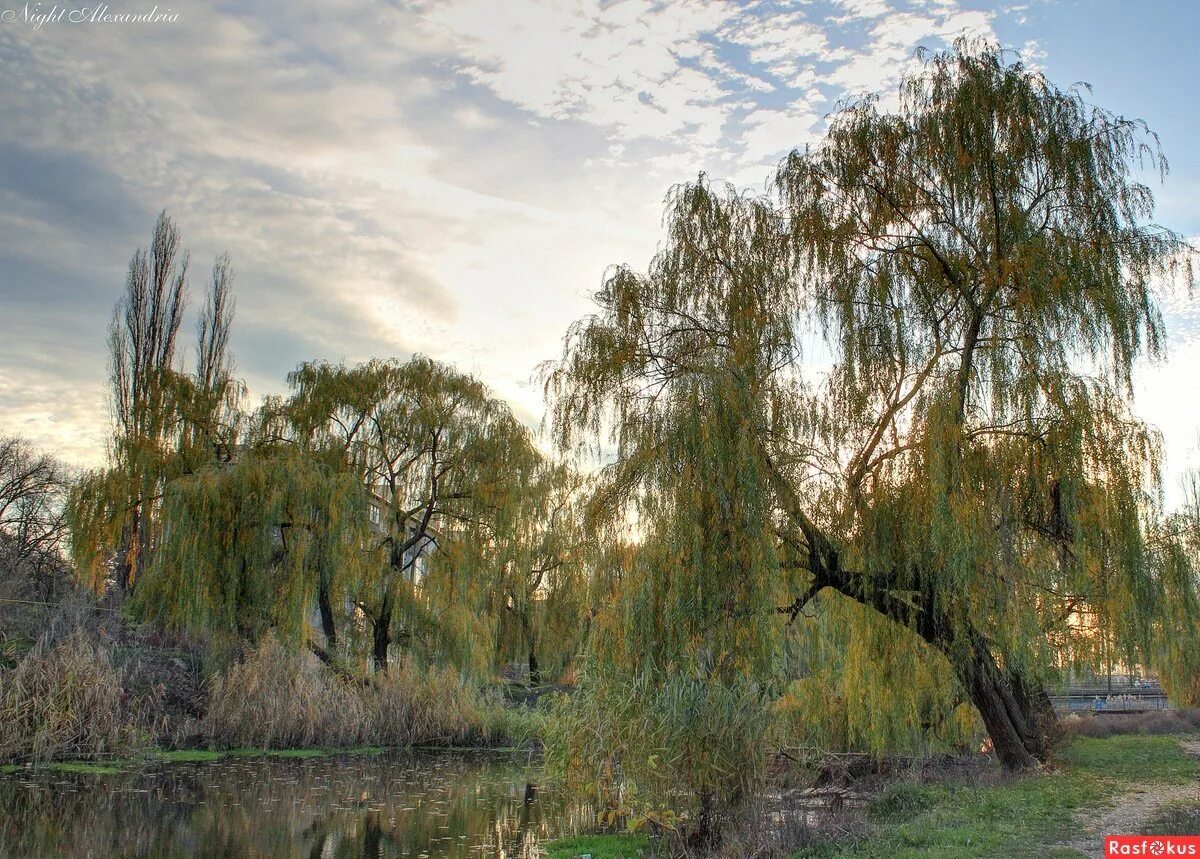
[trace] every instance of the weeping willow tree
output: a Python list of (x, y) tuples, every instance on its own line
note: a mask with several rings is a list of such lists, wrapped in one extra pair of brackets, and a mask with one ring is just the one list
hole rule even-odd
[(536, 456), (530, 466), (513, 475), (522, 484), (512, 488), (520, 501), (499, 512), (504, 517), (493, 521), (493, 539), (477, 548), (489, 555), (496, 575), (492, 586), (497, 640), (496, 652), (499, 663), (515, 658), (526, 662), (530, 686), (540, 686), (547, 663), (555, 673), (562, 671), (577, 649), (584, 631), (580, 623), (587, 600), (587, 566), (588, 544), (582, 529), (581, 505), (587, 481), (566, 465)]
[(554, 405), (552, 424), (559, 446), (579, 451), (606, 439), (616, 448), (616, 460), (601, 471), (588, 515), (605, 542), (633, 520), (639, 545), (613, 603), (596, 617), (582, 691), (571, 704), (553, 753), (577, 773), (598, 772), (660, 798), (665, 791), (687, 789), (695, 800), (696, 837), (716, 838), (723, 814), (749, 795), (761, 775), (766, 747), (761, 738), (779, 668), (781, 636), (774, 609), (788, 582), (776, 534), (773, 491), (762, 441), (792, 434), (794, 381), (777, 371), (796, 360), (794, 329), (779, 309), (796, 306), (797, 295), (788, 264), (790, 243), (776, 212), (764, 201), (714, 194), (703, 184), (680, 188), (669, 198), (667, 242), (644, 275), (625, 267), (613, 270), (596, 299), (602, 311), (572, 326), (561, 362), (547, 369), (547, 393)]
[[(872, 99), (837, 112), (821, 146), (789, 156), (776, 177), (795, 248), (795, 269), (837, 359), (814, 409), (821, 468), (815, 472), (806, 457), (775, 460), (777, 478), (794, 493), (787, 505), (795, 542), (810, 556), (811, 583), (791, 606), (794, 613), (826, 587), (877, 610), (945, 654), (978, 710), (1004, 763), (1018, 769), (1045, 758), (1052, 713), (1039, 681), (1051, 632), (1069, 633), (1068, 618), (1082, 605), (1128, 649), (1145, 653), (1159, 604), (1143, 535), (1157, 495), (1158, 451), (1155, 435), (1133, 416), (1130, 371), (1139, 354), (1159, 354), (1162, 332), (1150, 282), (1177, 270), (1184, 245), (1174, 233), (1146, 223), (1153, 210), (1152, 192), (1134, 178), (1139, 167), (1165, 172), (1165, 162), (1145, 125), (1088, 105), (1080, 91), (1063, 91), (988, 45), (959, 42), (954, 52), (926, 55), (923, 70), (903, 83), (897, 112), (883, 113)], [(1085, 649), (1097, 636), (1077, 636), (1071, 646)]]
[(1200, 471), (1192, 470), (1184, 476), (1184, 501), (1180, 508), (1158, 525), (1151, 533), (1150, 542), (1154, 566), (1165, 609), (1157, 623), (1155, 654), (1151, 664), (1157, 671), (1164, 689), (1177, 706), (1200, 707)]
[[(444, 364), (419, 356), (407, 362), (373, 361), (354, 367), (315, 363), (303, 365), (289, 377), (294, 394), (274, 407), (269, 423), (307, 455), (336, 472), (352, 475), (366, 494), (374, 535), (367, 549), (378, 557), (355, 587), (354, 602), (371, 622), (373, 659), (377, 670), (385, 671), (397, 621), (404, 640), (426, 631), (437, 637), (458, 629), (457, 645), (494, 639), (478, 625), (495, 617), (485, 609), (491, 602), (494, 567), (486, 553), (475, 549), (495, 541), (497, 522), (510, 521), (522, 501), (520, 473), (534, 467), (538, 458), (527, 431), (481, 382)], [(324, 626), (332, 628), (325, 597), (320, 600)]]
[[(1134, 178), (1141, 165), (1165, 171), (1165, 164), (1145, 126), (1093, 107), (1077, 91), (1064, 91), (987, 45), (958, 44), (954, 52), (924, 56), (924, 67), (903, 83), (898, 111), (885, 114), (871, 98), (837, 112), (821, 145), (789, 156), (775, 178), (779, 204), (697, 184), (677, 189), (668, 200), (668, 240), (645, 277), (618, 268), (597, 296), (600, 312), (575, 326), (547, 382), (558, 442), (567, 449), (608, 438), (617, 451), (596, 499), (603, 506), (632, 505), (654, 547), (677, 546), (664, 511), (692, 518), (694, 533), (721, 534), (737, 528), (717, 474), (699, 471), (710, 448), (723, 451), (712, 467), (728, 475), (752, 521), (725, 543), (690, 540), (695, 566), (677, 552), (639, 584), (635, 605), (684, 582), (688, 600), (661, 599), (660, 625), (617, 624), (613, 658), (673, 657), (699, 626), (713, 635), (714, 597), (746, 639), (721, 639), (713, 665), (765, 658), (773, 646), (762, 625), (772, 587), (795, 597), (782, 610), (792, 622), (825, 604), (848, 626), (843, 662), (897, 663), (922, 652), (942, 665), (921, 673), (931, 685), (952, 681), (978, 712), (1005, 766), (1032, 767), (1049, 752), (1055, 722), (1042, 681), (1060, 646), (1085, 659), (1105, 636), (1116, 637), (1128, 651), (1148, 654), (1168, 600), (1151, 566), (1145, 534), (1157, 511), (1158, 453), (1155, 435), (1132, 415), (1130, 368), (1139, 355), (1161, 349), (1161, 323), (1150, 288), (1154, 277), (1175, 273), (1185, 246), (1174, 233), (1148, 224), (1153, 195)], [(921, 694), (902, 688), (882, 696), (856, 690), (858, 710), (907, 707), (920, 725)], [(823, 336), (827, 373), (805, 373), (798, 346), (809, 332)], [(1071, 618), (1085, 605), (1104, 635), (1073, 629)], [(944, 714), (956, 710), (952, 693), (924, 696)]]
[(310, 644), (328, 662), (332, 655), (311, 642), (309, 619), (321, 587), (334, 604), (360, 579), (366, 516), (360, 484), (293, 450), (248, 450), (234, 462), (214, 464), (195, 473), (176, 478), (167, 485), (161, 509), (163, 532), (153, 562), (135, 595), (135, 610), (170, 628), (232, 635), (241, 641), (256, 641), (269, 630), (294, 645)]
[(148, 252), (139, 248), (130, 261), (124, 295), (115, 308), (109, 332), (110, 362), (110, 405), (114, 424), (106, 468), (87, 473), (76, 486), (69, 505), (71, 540), (77, 568), (92, 587), (102, 590), (111, 578), (122, 592), (131, 592), (150, 566), (161, 531), (160, 503), (168, 481), (217, 459), (229, 460), (238, 431), (239, 405), (245, 389), (233, 376), (227, 341), (233, 313), (232, 275), (227, 256), (218, 258), (199, 323), (196, 373), (183, 373), (177, 353), (177, 342), (187, 297), (188, 253), (182, 248), (179, 230), (165, 212), (158, 217)]

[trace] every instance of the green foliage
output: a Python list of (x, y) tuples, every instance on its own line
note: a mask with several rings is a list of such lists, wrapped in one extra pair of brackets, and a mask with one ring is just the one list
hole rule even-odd
[(961, 689), (956, 686), (950, 663), (913, 637), (896, 638), (893, 626), (876, 613), (848, 600), (826, 605), (817, 617), (793, 625), (788, 637), (788, 672), (792, 679), (776, 705), (776, 727), (779, 740), (785, 746), (809, 750), (858, 751), (882, 757), (889, 754), (921, 755), (979, 749), (984, 729)]
[(160, 512), (166, 527), (151, 569), (136, 594), (136, 607), (145, 615), (174, 628), (226, 632), (254, 640), (271, 628), (297, 645), (306, 639), (306, 625), (319, 581), (327, 581), (331, 592), (339, 595), (357, 571), (357, 553), (339, 549), (359, 542), (366, 519), (360, 485), (307, 459), (286, 452), (268, 457), (247, 454), (234, 463), (216, 465), (172, 481), (167, 487)]
[[(645, 275), (617, 267), (596, 296), (598, 312), (571, 327), (561, 361), (545, 372), (559, 447), (587, 455), (606, 440), (616, 449), (591, 504), (591, 521), (605, 534), (632, 515), (642, 547), (624, 611), (638, 623), (598, 622), (597, 652), (628, 667), (647, 657), (667, 675), (695, 664), (765, 679), (778, 663), (781, 635), (770, 626), (772, 598), (790, 594), (801, 683), (826, 687), (843, 712), (818, 720), (844, 726), (844, 742), (880, 752), (941, 724), (951, 743), (969, 736), (968, 721), (955, 714), (958, 692), (971, 696), (1008, 767), (1024, 768), (1045, 757), (1051, 717), (1041, 683), (1067, 662), (1095, 662), (1114, 652), (1149, 658), (1172, 601), (1145, 538), (1158, 513), (1158, 437), (1133, 416), (1129, 378), (1134, 360), (1161, 347), (1161, 322), (1150, 283), (1162, 275), (1191, 276), (1189, 249), (1174, 233), (1148, 224), (1154, 198), (1136, 178), (1139, 168), (1166, 169), (1146, 126), (1095, 107), (985, 43), (959, 42), (951, 52), (930, 55), (902, 85), (897, 109), (885, 113), (874, 98), (842, 106), (821, 144), (786, 158), (775, 177), (773, 198), (752, 198), (700, 181), (674, 190), (668, 199), (665, 242)], [(814, 333), (825, 338), (832, 366), (819, 375), (801, 361), (800, 348)], [(829, 588), (864, 610), (833, 608)]]
[(1152, 556), (1162, 594), (1163, 616), (1155, 628), (1155, 664), (1164, 688), (1178, 707), (1200, 707), (1200, 472), (1192, 471), (1184, 478), (1185, 500), (1181, 508), (1158, 527), (1151, 535)]
[(289, 377), (294, 394), (285, 402), (268, 402), (261, 413), (259, 432), (266, 444), (278, 438), (336, 472), (356, 480), (379, 515), (377, 532), (366, 537), (366, 550), (374, 555), (351, 592), (373, 627), (376, 665), (385, 665), (394, 621), (410, 644), (480, 672), (496, 657), (498, 619), (508, 605), (521, 616), (520, 632), (531, 638), (536, 619), (530, 605), (534, 594), (556, 596), (563, 592), (561, 572), (579, 569), (562, 563), (570, 547), (554, 517), (562, 472), (546, 466), (526, 430), (481, 382), (444, 364), (419, 356), (407, 362), (372, 361), (356, 367), (306, 363)]
[(612, 826), (621, 820), (660, 819), (670, 808), (679, 811), (693, 824), (713, 826), (720, 820), (700, 821), (701, 815), (720, 815), (749, 797), (763, 779), (765, 736), (771, 724), (767, 693), (751, 681), (722, 683), (682, 674), (666, 676), (642, 670), (624, 680), (615, 673), (605, 673), (599, 682), (588, 674), (571, 698), (559, 700), (542, 730), (548, 766), (572, 787), (593, 798), (602, 822)]
[(110, 405), (114, 422), (107, 467), (89, 472), (76, 485), (68, 508), (73, 552), (81, 580), (99, 592), (111, 585), (131, 591), (153, 560), (153, 550), (161, 538), (160, 500), (168, 482), (214, 461), (229, 461), (236, 445), (244, 385), (232, 377), (232, 361), (227, 352), (233, 308), (231, 268), (227, 257), (218, 258), (198, 328), (197, 365), (194, 374), (183, 373), (177, 354), (176, 343), (188, 292), (188, 257), (175, 224), (164, 212), (158, 217), (148, 252), (138, 249), (130, 261), (124, 294), (115, 308), (109, 334), (110, 360)]

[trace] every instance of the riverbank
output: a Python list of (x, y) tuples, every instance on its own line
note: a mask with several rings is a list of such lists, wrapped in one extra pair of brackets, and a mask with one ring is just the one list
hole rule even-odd
[(69, 765), (107, 766), (110, 761), (153, 756), (156, 750), (215, 751), (243, 749), (338, 749), (370, 747), (509, 747), (523, 744), (536, 730), (532, 708), (514, 705), (499, 686), (476, 683), (449, 668), (399, 660), (386, 675), (360, 676), (328, 666), (311, 653), (286, 648), (271, 635), (227, 664), (222, 664), (207, 650), (156, 641), (153, 633), (133, 632), (114, 623), (111, 630), (79, 623), (60, 636), (48, 634), (0, 670), (0, 765), (58, 762)]
[[(863, 808), (832, 815), (828, 826), (815, 825), (805, 837), (814, 843), (791, 853), (791, 859), (982, 859), (1017, 856), (1066, 857), (1100, 856), (1101, 836), (1118, 832), (1200, 833), (1200, 734), (1160, 736), (1121, 735), (1102, 738), (1081, 736), (1073, 739), (1050, 768), (1039, 773), (1010, 777), (995, 767), (976, 767), (966, 760), (959, 767), (943, 767), (891, 782), (870, 797)], [(585, 843), (570, 838), (547, 844), (551, 859), (568, 859), (591, 852), (593, 859), (636, 859), (640, 854), (652, 855), (649, 842), (621, 836), (594, 836)]]
[(133, 756), (107, 759), (50, 761), (0, 764), (0, 774), (10, 774), (41, 771), (101, 775), (110, 775), (162, 764), (208, 763), (234, 759), (264, 758), (269, 759), (309, 759), (345, 756), (356, 757), (368, 757), (400, 753), (491, 753), (509, 755), (519, 753), (522, 749), (516, 746), (482, 746), (470, 747), (415, 745), (411, 746), (312, 747), (306, 748), (162, 749), (147, 749)]

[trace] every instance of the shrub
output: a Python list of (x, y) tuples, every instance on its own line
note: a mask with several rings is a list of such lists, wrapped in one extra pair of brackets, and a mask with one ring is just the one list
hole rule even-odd
[(1115, 714), (1102, 716), (1071, 714), (1062, 720), (1063, 731), (1068, 735), (1103, 738), (1118, 735), (1134, 734), (1139, 735), (1159, 735), (1184, 733), (1200, 729), (1200, 709), (1185, 710), (1168, 710), (1139, 713)]
[(0, 676), (0, 758), (30, 761), (93, 757), (127, 753), (134, 744), (120, 673), (113, 665), (107, 648), (94, 643), (82, 632), (76, 629), (55, 645), (48, 634), (9, 671)]
[[(763, 781), (770, 713), (764, 692), (750, 681), (728, 685), (680, 674), (658, 680), (641, 673), (625, 679), (609, 672), (600, 683), (593, 677), (586, 678), (572, 698), (556, 701), (545, 726), (546, 755), (551, 771), (593, 796), (603, 825), (614, 827), (622, 823), (682, 824), (677, 829), (702, 840), (714, 838)], [(675, 814), (665, 809), (683, 809), (690, 823), (671, 820)]]

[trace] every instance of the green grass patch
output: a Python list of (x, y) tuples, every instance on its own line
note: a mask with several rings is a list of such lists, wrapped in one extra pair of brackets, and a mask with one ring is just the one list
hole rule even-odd
[(1067, 770), (1122, 781), (1155, 781), (1169, 783), (1183, 783), (1196, 778), (1199, 769), (1195, 757), (1188, 755), (1180, 746), (1176, 737), (1168, 736), (1115, 735), (1107, 738), (1080, 737), (1075, 739), (1062, 755), (1062, 763)]
[(552, 841), (545, 845), (547, 859), (572, 859), (590, 854), (591, 859), (636, 859), (643, 856), (652, 856), (649, 838), (643, 836), (623, 835), (589, 835), (565, 838)]
[(225, 752), (200, 749), (180, 749), (178, 750), (158, 750), (153, 753), (153, 760), (171, 763), (182, 763), (209, 762), (219, 760), (226, 756)]
[(67, 773), (77, 773), (95, 775), (109, 775), (118, 774), (123, 771), (123, 767), (117, 763), (67, 762), (46, 764), (43, 768), (53, 771)]
[(1104, 739), (1078, 738), (1063, 753), (1058, 767), (1044, 773), (1009, 778), (977, 788), (971, 784), (925, 784), (903, 783), (892, 785), (870, 804), (867, 817), (872, 826), (868, 835), (856, 841), (801, 851), (796, 857), (831, 859), (838, 857), (874, 857), (892, 859), (973, 859), (977, 857), (1042, 856), (1078, 856), (1073, 850), (1051, 850), (1042, 846), (1069, 839), (1076, 829), (1079, 816), (1087, 810), (1104, 807), (1111, 798), (1136, 783), (1180, 783), (1197, 777), (1197, 760), (1184, 752), (1176, 739), (1168, 736), (1116, 736)]

